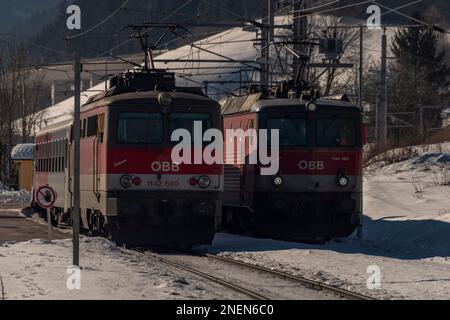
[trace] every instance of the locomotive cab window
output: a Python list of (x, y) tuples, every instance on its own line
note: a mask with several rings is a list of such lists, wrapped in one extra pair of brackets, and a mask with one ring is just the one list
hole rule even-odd
[(324, 147), (351, 147), (355, 146), (356, 142), (356, 131), (355, 120), (348, 118), (341, 118), (334, 117), (330, 118), (323, 118), (317, 120), (317, 145)]
[(169, 124), (170, 131), (169, 134), (169, 139), (175, 130), (180, 129), (184, 129), (190, 132), (191, 136), (195, 135), (194, 134), (194, 122), (202, 122), (202, 134), (212, 127), (211, 116), (210, 114), (204, 113), (174, 113), (170, 115)]
[(267, 120), (267, 128), (269, 131), (268, 136), (270, 141), (271, 135), (270, 130), (279, 130), (279, 139), (280, 147), (294, 147), (305, 146), (307, 143), (307, 129), (306, 120), (301, 118), (282, 117), (278, 118), (271, 118)]
[(159, 144), (163, 142), (163, 118), (161, 114), (157, 113), (120, 113), (118, 127), (118, 142), (125, 144)]

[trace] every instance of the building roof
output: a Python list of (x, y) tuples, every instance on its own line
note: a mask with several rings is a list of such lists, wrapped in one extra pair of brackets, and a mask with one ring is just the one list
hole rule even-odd
[(12, 149), (11, 155), (11, 159), (14, 160), (33, 160), (34, 158), (34, 151), (35, 145), (33, 144), (20, 144), (16, 146)]

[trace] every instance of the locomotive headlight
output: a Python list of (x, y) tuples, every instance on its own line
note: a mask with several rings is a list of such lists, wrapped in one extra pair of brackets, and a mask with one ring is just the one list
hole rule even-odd
[(132, 184), (136, 186), (140, 186), (142, 183), (142, 179), (139, 177), (134, 177), (132, 183)]
[(275, 178), (274, 176), (273, 183), (276, 187), (278, 187), (282, 186), (284, 181), (282, 177), (280, 176), (276, 176)]
[(317, 109), (317, 105), (314, 103), (311, 102), (306, 105), (306, 106), (308, 110), (308, 111), (312, 112), (315, 112)]
[(339, 176), (338, 179), (338, 185), (341, 187), (347, 187), (349, 184), (349, 178), (345, 176)]
[(164, 106), (168, 106), (172, 104), (173, 100), (172, 96), (168, 93), (162, 93), (158, 95), (158, 100), (160, 104), (160, 105)]
[(205, 189), (209, 187), (211, 183), (211, 181), (209, 177), (203, 176), (198, 179), (198, 184), (201, 188)]
[(133, 177), (129, 175), (125, 175), (121, 177), (120, 182), (121, 186), (124, 188), (130, 188), (133, 184)]

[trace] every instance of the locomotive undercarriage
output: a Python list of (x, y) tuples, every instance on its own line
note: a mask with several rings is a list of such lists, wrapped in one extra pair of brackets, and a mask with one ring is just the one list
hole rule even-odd
[(138, 246), (156, 246), (161, 247), (182, 246), (187, 247), (197, 245), (211, 245), (221, 217), (220, 213), (221, 205), (219, 193), (188, 194), (152, 193), (146, 196), (138, 195), (120, 195), (117, 202), (117, 216), (106, 216), (105, 227), (111, 239), (119, 245)]
[(227, 229), (235, 229), (230, 231), (257, 233), (255, 234), (276, 239), (305, 242), (321, 242), (350, 236), (362, 222), (360, 193), (257, 193), (255, 197), (254, 206), (240, 207), (225, 207), (223, 227)]
[[(101, 210), (81, 208), (80, 226), (90, 236), (102, 236), (107, 237), (118, 245), (126, 245), (132, 247), (190, 247), (198, 245), (210, 245), (220, 224), (221, 216), (221, 206), (220, 193), (187, 194), (155, 193), (149, 194), (115, 194), (117, 201), (117, 215), (102, 214)], [(54, 208), (50, 210), (53, 227), (72, 224), (72, 216), (70, 211), (66, 212), (61, 208)], [(42, 218), (47, 219), (46, 210), (38, 209)]]

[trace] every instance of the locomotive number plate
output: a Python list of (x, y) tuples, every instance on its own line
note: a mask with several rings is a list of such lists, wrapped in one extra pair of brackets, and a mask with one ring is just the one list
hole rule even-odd
[(179, 188), (180, 186), (180, 182), (176, 180), (158, 181), (160, 180), (151, 180), (147, 182), (148, 187), (159, 188), (163, 188), (161, 187), (168, 188)]

